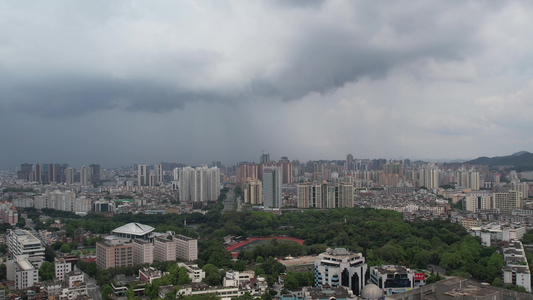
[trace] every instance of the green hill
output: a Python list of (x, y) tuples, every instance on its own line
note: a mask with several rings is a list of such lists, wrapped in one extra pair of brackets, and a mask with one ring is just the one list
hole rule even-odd
[(493, 158), (485, 157), (480, 157), (476, 159), (470, 161), (464, 162), (467, 163), (472, 164), (487, 165), (491, 167), (498, 166), (507, 166), (518, 171), (533, 170), (533, 153), (525, 151), (521, 151), (507, 156), (491, 157)]

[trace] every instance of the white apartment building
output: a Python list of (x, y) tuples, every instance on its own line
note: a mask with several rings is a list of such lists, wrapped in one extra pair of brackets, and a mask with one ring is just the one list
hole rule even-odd
[(178, 263), (179, 268), (180, 267), (184, 267), (188, 273), (189, 277), (193, 283), (198, 283), (202, 281), (205, 277), (206, 276), (205, 272), (196, 265), (197, 264), (191, 265), (183, 263)]
[(525, 288), (527, 292), (531, 292), (531, 276), (530, 271), (527, 264), (527, 259), (526, 259), (523, 246), (521, 242), (517, 240), (511, 241), (507, 247), (503, 249), (503, 255), (506, 265), (503, 270), (504, 283), (517, 285), (521, 286)]
[(27, 255), (27, 258), (38, 270), (44, 261), (44, 255), (45, 249), (42, 245), (41, 241), (28, 231), (26, 230), (17, 229), (13, 230), (8, 230), (7, 241), (8, 250), (15, 258), (22, 255)]
[(216, 201), (220, 194), (220, 170), (216, 167), (209, 168), (205, 166), (193, 168), (191, 167), (185, 167), (179, 171), (179, 181), (178, 181), (180, 193), (180, 201), (187, 202), (197, 202)]
[(15, 258), (17, 259), (7, 261), (6, 266), (7, 275), (6, 279), (14, 281), (16, 289), (21, 290), (30, 287), (39, 282), (38, 279), (38, 270), (28, 259), (28, 255), (20, 255)]
[(64, 258), (55, 258), (54, 262), (55, 268), (55, 278), (59, 280), (64, 281), (66, 277), (66, 275), (72, 271), (72, 265), (69, 261), (68, 263)]
[(84, 277), (83, 273), (79, 272), (69, 272), (69, 273), (65, 275), (65, 281), (68, 285), (68, 287), (73, 288), (71, 287), (80, 286), (83, 282), (84, 284)]
[(248, 282), (255, 277), (255, 272), (250, 270), (248, 271), (241, 272), (235, 271), (227, 271), (225, 276), (223, 280), (223, 286), (226, 287), (238, 287), (242, 285), (243, 283)]

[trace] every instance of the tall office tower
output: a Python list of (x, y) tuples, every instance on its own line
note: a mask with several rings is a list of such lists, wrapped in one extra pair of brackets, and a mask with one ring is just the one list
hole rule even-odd
[(90, 182), (93, 184), (99, 184), (100, 182), (100, 165), (98, 164), (92, 164), (89, 166), (90, 174)]
[(495, 206), (493, 202), (493, 198), (490, 192), (471, 192), (466, 196), (465, 201), (465, 210), (473, 212), (479, 212), (479, 210), (486, 210), (493, 209)]
[(23, 256), (27, 256), (27, 258), (35, 268), (39, 269), (44, 261), (44, 255), (45, 249), (42, 245), (41, 241), (37, 238), (30, 232), (26, 230), (16, 229), (14, 230), (8, 230), (7, 239), (7, 246), (9, 251), (14, 257)]
[(288, 159), (287, 157), (282, 157), (279, 163), (279, 165), (281, 169), (282, 180), (282, 184), (291, 184), (293, 181), (292, 168), (292, 164)]
[(192, 261), (198, 259), (198, 250), (197, 239), (192, 238), (182, 235), (177, 235), (173, 236), (173, 241), (175, 241), (176, 245), (175, 250), (176, 248), (176, 258), (188, 261)]
[(310, 183), (303, 184), (298, 184), (297, 188), (298, 204), (298, 208), (324, 208), (322, 201), (323, 197), (322, 196), (322, 184)]
[(56, 182), (59, 183), (66, 183), (66, 168), (70, 166), (67, 164), (56, 164), (55, 166), (56, 178)]
[(50, 183), (54, 183), (58, 182), (56, 180), (57, 173), (56, 175), (56, 165), (52, 163), (51, 162), (48, 166), (48, 180)]
[(65, 170), (65, 179), (66, 185), (72, 185), (74, 182), (74, 169), (70, 167), (67, 167)]
[(134, 239), (132, 243), (133, 243), (133, 265), (148, 264), (153, 264), (154, 249), (154, 245), (150, 241), (141, 239)]
[(157, 164), (153, 165), (153, 171), (150, 175), (150, 180), (149, 185), (152, 186), (158, 186), (162, 184), (163, 180), (163, 168), (161, 164)]
[(529, 184), (526, 182), (521, 182), (513, 181), (515, 182), (511, 182), (511, 190), (516, 191), (518, 191), (522, 193), (522, 199), (527, 199), (529, 195)]
[(41, 183), (42, 181), (41, 174), (42, 176), (42, 165), (40, 164), (36, 164), (35, 167), (35, 181)]
[(217, 167), (209, 168), (205, 166), (194, 168), (186, 167), (180, 170), (179, 177), (180, 201), (185, 202), (197, 202), (216, 201), (220, 194), (220, 171)]
[(168, 239), (165, 237), (156, 237), (154, 240), (154, 261), (175, 261), (176, 259), (176, 245), (175, 241)]
[(362, 288), (365, 284), (365, 276), (367, 269), (367, 264), (365, 263), (365, 259), (361, 253), (354, 253), (342, 248), (333, 249), (329, 248), (325, 252), (320, 254), (315, 261), (315, 286), (318, 287), (325, 285), (329, 285), (333, 287), (342, 286), (350, 289), (355, 295), (359, 295)]
[(148, 165), (142, 164), (143, 165), (138, 165), (137, 176), (137, 185), (140, 186), (148, 186), (149, 184), (149, 180)]
[(505, 214), (510, 214), (513, 209), (523, 209), (523, 201), (522, 197), (521, 192), (515, 191), (510, 191), (508, 192), (493, 193), (493, 200), (496, 208), (500, 209), (500, 213)]
[(270, 163), (270, 157), (269, 153), (265, 152), (267, 151), (265, 149), (262, 153), (261, 157), (260, 158), (260, 164), (266, 164)]
[(80, 182), (81, 186), (89, 186), (90, 178), (90, 171), (88, 167), (84, 165), (83, 165), (80, 170)]
[(282, 193), (282, 188), (281, 172), (280, 167), (276, 166), (265, 166), (263, 169), (263, 205), (266, 207), (270, 207), (277, 208), (281, 207)]
[(259, 176), (260, 165), (253, 163), (241, 163), (237, 166), (236, 171), (236, 180), (237, 184), (242, 185), (247, 182), (247, 178), (257, 179)]
[(346, 161), (345, 168), (346, 171), (352, 171), (356, 168), (355, 167), (353, 156), (352, 154), (348, 154), (346, 157)]
[(48, 164), (42, 164), (41, 167), (41, 183), (47, 183), (49, 182), (48, 177)]
[(25, 164), (21, 164), (21, 170), (17, 172), (17, 177), (18, 179), (29, 180), (30, 175), (33, 171), (33, 165), (28, 163), (23, 163)]
[(173, 179), (174, 181), (178, 181), (179, 179), (179, 174), (180, 168), (174, 168), (173, 171)]
[(244, 194), (244, 203), (255, 205), (261, 205), (263, 204), (262, 193), (262, 182), (257, 179), (253, 179), (249, 177), (246, 184), (245, 183)]

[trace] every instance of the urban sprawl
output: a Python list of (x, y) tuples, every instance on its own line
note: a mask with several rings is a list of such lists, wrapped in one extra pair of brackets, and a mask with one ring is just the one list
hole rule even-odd
[[(276, 162), (265, 151), (256, 162), (243, 162), (233, 166), (224, 166), (217, 160), (208, 165), (192, 166), (175, 163), (144, 164), (110, 169), (96, 164), (84, 165), (77, 169), (65, 164), (22, 163), (17, 170), (0, 171), (0, 218), (3, 225), (0, 240), (3, 261), (0, 265), (0, 299), (272, 299), (291, 300), (330, 299), (479, 299), (484, 300), (533, 299), (528, 258), (533, 239), (533, 202), (530, 197), (533, 178), (533, 171), (516, 170), (511, 166), (493, 166), (464, 163), (441, 163), (404, 160), (358, 159), (349, 154), (342, 160), (301, 162), (283, 157)], [(391, 239), (379, 244), (371, 240), (386, 240), (387, 229), (378, 231), (377, 223), (395, 219), (394, 227), (438, 226), (426, 240), (391, 233)], [(358, 228), (376, 232), (364, 242), (350, 240)], [(332, 214), (339, 217), (316, 232), (317, 224)], [(307, 226), (314, 229), (312, 233), (296, 224), (304, 217), (314, 221)], [(469, 260), (494, 273), (476, 271), (476, 266), (465, 266)], [(394, 211), (387, 215), (379, 214), (383, 211)]]

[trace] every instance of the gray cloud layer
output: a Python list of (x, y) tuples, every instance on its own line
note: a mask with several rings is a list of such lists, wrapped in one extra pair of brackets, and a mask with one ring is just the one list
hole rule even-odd
[[(344, 1), (218, 1), (184, 2), (161, 1), (148, 4), (141, 1), (86, 2), (54, 1), (39, 3), (0, 1), (0, 114), (2, 126), (12, 127), (14, 136), (33, 134), (14, 125), (21, 119), (55, 130), (55, 137), (83, 131), (83, 126), (94, 127), (98, 116), (116, 115), (116, 122), (123, 124), (134, 118), (142, 120), (147, 134), (166, 132), (160, 137), (150, 137), (151, 143), (160, 144), (170, 135), (177, 140), (166, 146), (184, 155), (199, 147), (211, 147), (199, 140), (216, 140), (220, 143), (235, 143), (235, 136), (247, 136), (246, 151), (274, 150), (283, 155), (289, 148), (293, 157), (307, 150), (307, 157), (325, 157), (360, 151), (362, 155), (437, 157), (444, 155), (487, 155), (488, 144), (481, 142), (492, 135), (507, 142), (495, 152), (506, 154), (531, 147), (532, 140), (519, 140), (522, 127), (531, 125), (528, 101), (532, 76), (533, 42), (527, 29), (531, 27), (531, 3), (522, 1), (494, 2), (467, 1), (458, 3), (430, 1), (390, 2)], [(135, 144), (133, 134), (114, 136), (112, 132), (128, 130), (108, 121), (105, 137), (118, 143)], [(501, 119), (509, 101), (515, 101), (516, 116), (511, 123)], [(3, 149), (13, 155), (11, 160), (30, 160), (35, 153)], [(36, 143), (62, 142), (60, 137), (46, 139), (43, 133), (32, 137)], [(184, 129), (188, 123), (201, 123), (192, 131), (201, 133), (199, 138)], [(457, 150), (452, 152), (434, 148), (438, 140)], [(274, 138), (267, 128), (273, 118), (279, 127)], [(244, 160), (241, 152), (226, 156), (228, 160)], [(173, 160), (171, 152), (161, 151), (162, 159)], [(315, 140), (317, 134), (325, 135), (323, 143)], [(377, 136), (388, 142), (369, 141)], [(189, 160), (201, 160), (199, 156), (190, 155)], [(182, 146), (184, 138), (192, 147)], [(403, 152), (394, 155), (392, 147)], [(214, 150), (203, 154), (216, 156)], [(21, 148), (33, 148), (24, 143)], [(4, 132), (4, 138), (13, 136)]]
[[(362, 77), (383, 77), (390, 69), (424, 58), (439, 60), (464, 60), (468, 53), (482, 47), (475, 36), (479, 20), (468, 17), (491, 13), (489, 9), (472, 4), (456, 6), (428, 2), (371, 4), (364, 2), (282, 1), (275, 5), (248, 4), (229, 2), (224, 15), (214, 3), (196, 9), (197, 4), (156, 4), (154, 8), (143, 8), (141, 3), (120, 2), (116, 6), (100, 3), (93, 5), (85, 15), (84, 8), (57, 1), (53, 13), (32, 18), (40, 8), (32, 6), (11, 8), (22, 4), (4, 4), (14, 15), (7, 14), (2, 35), (9, 37), (4, 43), (5, 55), (1, 62), (4, 70), (1, 80), (9, 83), (0, 86), (8, 109), (51, 117), (66, 116), (113, 108), (159, 112), (183, 108), (186, 102), (202, 100), (217, 101), (241, 101), (253, 98), (299, 99), (313, 92), (327, 93)], [(169, 15), (157, 15), (166, 9), (176, 12), (183, 9), (191, 16)], [(18, 22), (22, 29), (12, 29)], [(230, 24), (217, 27), (220, 22)], [(250, 10), (248, 14), (238, 10)], [(246, 25), (252, 26), (252, 33)]]

